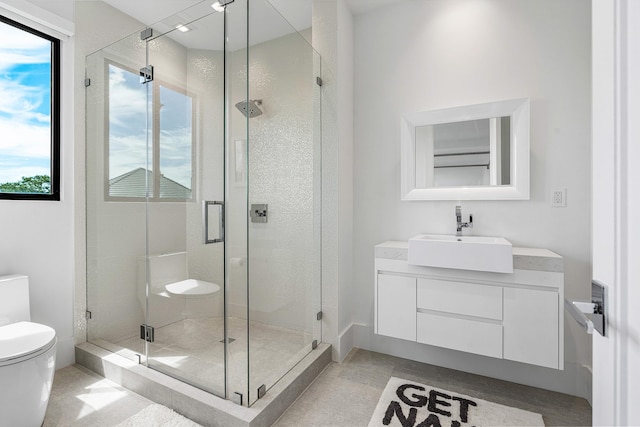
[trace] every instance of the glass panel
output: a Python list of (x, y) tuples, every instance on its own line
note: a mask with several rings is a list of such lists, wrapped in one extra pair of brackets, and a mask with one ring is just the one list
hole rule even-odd
[(160, 189), (160, 198), (168, 198), (187, 199), (191, 198), (192, 178), (193, 129), (194, 125), (192, 118), (193, 97), (159, 84), (160, 108), (159, 155), (161, 176)]
[(148, 63), (153, 65), (152, 126), (153, 170), (160, 170), (153, 178), (159, 190), (158, 199), (148, 202), (148, 304), (147, 323), (155, 328), (155, 341), (148, 344), (148, 366), (221, 396), (225, 396), (225, 370), (224, 247), (221, 216), (224, 208), (224, 155), (224, 14), (215, 12), (208, 4), (199, 4), (153, 26), (155, 37), (148, 42)]
[(146, 141), (146, 89), (141, 89), (136, 70), (145, 65), (145, 45), (137, 33), (86, 57), (86, 75), (92, 82), (86, 89), (86, 205), (87, 249), (87, 308), (92, 314), (87, 326), (87, 340), (137, 361), (137, 354), (144, 355), (144, 341), (139, 339), (140, 324), (145, 323), (146, 294), (145, 254), (146, 230), (146, 205), (130, 197), (109, 198), (111, 179), (137, 168), (141, 170), (139, 191), (134, 195), (145, 197)]
[(148, 180), (150, 185), (149, 194), (153, 194), (153, 180), (149, 180), (147, 169), (147, 86), (140, 83), (139, 72), (128, 69), (123, 65), (107, 62), (107, 69), (108, 80), (107, 107), (108, 139), (107, 138), (108, 154), (106, 160), (108, 175), (108, 196), (113, 197), (132, 197), (145, 198), (147, 194), (146, 189)]
[[(249, 204), (268, 204), (267, 221), (262, 223), (258, 217), (248, 223), (249, 266), (250, 368), (249, 401), (251, 405), (258, 397), (257, 389), (264, 385), (267, 390), (311, 351), (318, 306), (314, 289), (317, 260), (319, 256), (316, 245), (319, 241), (315, 218), (319, 201), (313, 197), (318, 176), (315, 169), (318, 165), (315, 161), (319, 153), (315, 146), (314, 132), (317, 82), (319, 60), (307, 41), (265, 0), (251, 0), (250, 5), (250, 30), (249, 65), (249, 104), (261, 113), (249, 118), (248, 158), (249, 162)], [(269, 27), (269, 33), (258, 31)]]
[(243, 395), (243, 405), (247, 406), (249, 391), (248, 375), (249, 363), (248, 354), (249, 348), (247, 274), (251, 261), (248, 256), (247, 233), (248, 214), (247, 183), (249, 175), (249, 166), (247, 153), (248, 141), (248, 119), (235, 105), (248, 105), (247, 60), (248, 26), (247, 0), (237, 0), (226, 7), (228, 26), (227, 42), (225, 48), (227, 59), (227, 130), (226, 141), (228, 149), (228, 164), (233, 165), (229, 172), (229, 179), (227, 183), (227, 224), (228, 228), (227, 251), (228, 268), (227, 273), (228, 294), (227, 327), (229, 340), (228, 351), (228, 394), (231, 398), (236, 392)]

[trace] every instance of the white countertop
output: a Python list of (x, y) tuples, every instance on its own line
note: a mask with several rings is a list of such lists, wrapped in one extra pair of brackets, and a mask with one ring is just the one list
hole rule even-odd
[[(563, 257), (547, 249), (537, 248), (530, 248), (512, 247), (513, 255), (514, 269), (556, 272), (564, 272)], [(386, 241), (375, 246), (375, 258), (402, 260), (407, 260), (408, 252), (408, 241)]]

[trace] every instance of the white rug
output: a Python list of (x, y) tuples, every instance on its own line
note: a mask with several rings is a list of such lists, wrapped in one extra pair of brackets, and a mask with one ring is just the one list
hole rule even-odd
[(369, 427), (387, 426), (416, 427), (509, 426), (544, 426), (543, 417), (539, 414), (493, 403), (483, 400), (395, 377), (391, 377), (384, 390), (372, 417), (369, 423)]
[(198, 424), (188, 419), (168, 408), (158, 404), (152, 404), (119, 424), (115, 427), (199, 427), (203, 427)]

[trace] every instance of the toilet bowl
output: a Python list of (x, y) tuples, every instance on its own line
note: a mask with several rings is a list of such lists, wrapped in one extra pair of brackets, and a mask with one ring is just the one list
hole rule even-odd
[(45, 325), (30, 322), (28, 278), (22, 275), (0, 276), (0, 423), (0, 427), (30, 427), (42, 425), (49, 399), (55, 368), (56, 335), (55, 330)]

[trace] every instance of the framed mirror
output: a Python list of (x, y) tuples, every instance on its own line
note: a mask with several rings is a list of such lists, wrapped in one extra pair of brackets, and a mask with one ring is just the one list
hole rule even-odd
[(401, 200), (529, 200), (529, 99), (516, 99), (408, 114), (401, 119)]

